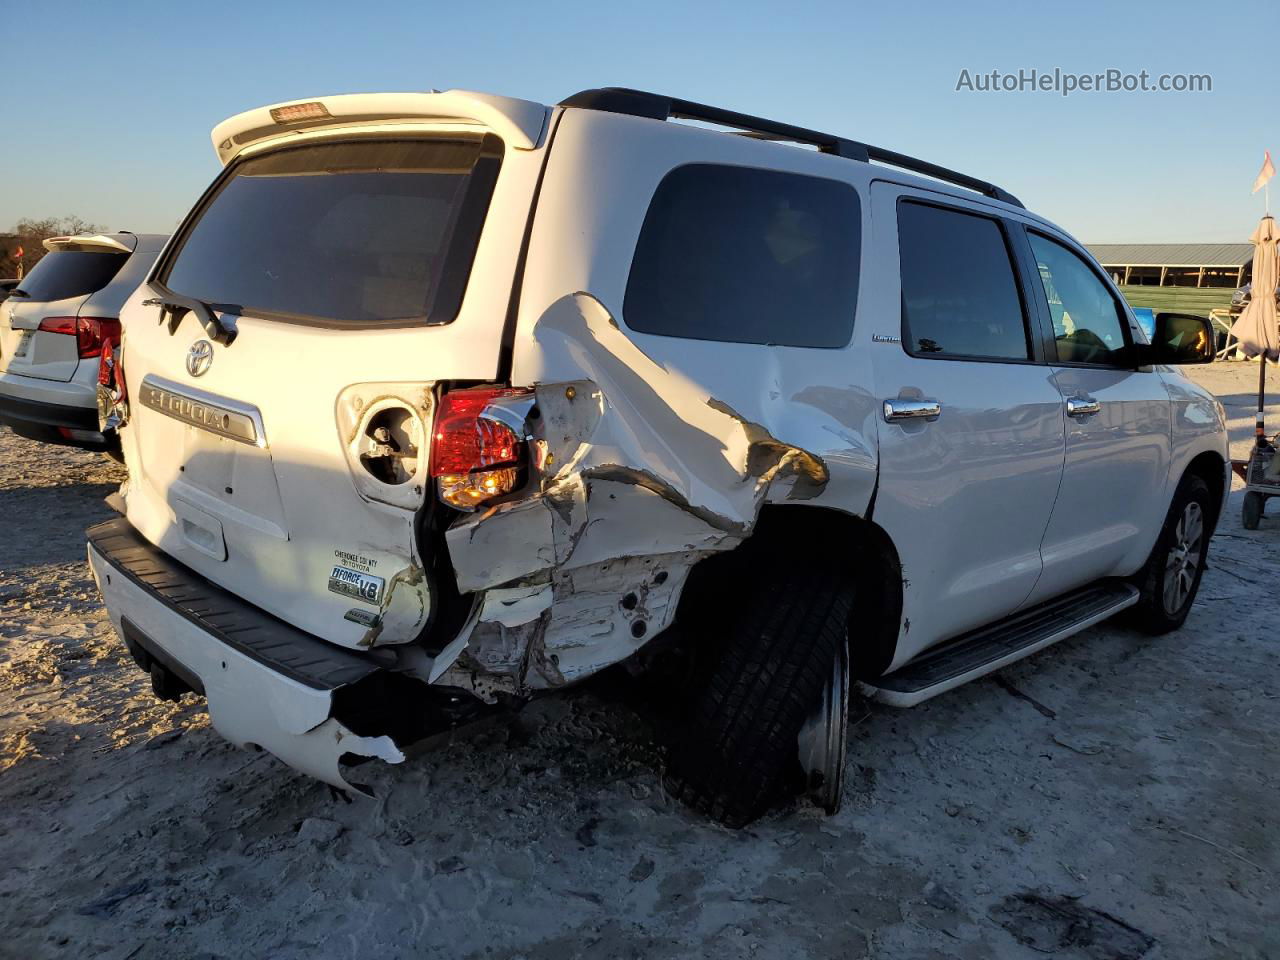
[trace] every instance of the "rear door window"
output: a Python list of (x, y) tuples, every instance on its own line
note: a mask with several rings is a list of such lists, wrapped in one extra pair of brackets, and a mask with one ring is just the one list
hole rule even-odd
[(993, 218), (905, 200), (898, 207), (903, 343), (910, 354), (925, 357), (962, 357), (974, 359), (1025, 360), (1032, 358), (1027, 324), (1007, 240), (1001, 224)]
[(369, 326), (451, 322), (459, 309), (500, 163), (502, 141), (492, 136), (462, 140), (432, 139), (322, 143), (279, 150), (242, 161), (233, 168), (187, 232), (162, 280), (170, 290), (238, 313), (339, 326)]
[(43, 256), (16, 288), (30, 300), (45, 302), (85, 296), (103, 288), (112, 280), (130, 255), (123, 252), (80, 251), (52, 251)]
[(857, 297), (861, 235), (860, 202), (856, 188), (838, 181), (776, 171), (724, 165), (692, 164), (673, 169), (657, 187), (640, 232), (625, 295), (624, 318), (629, 329), (644, 333), (703, 340), (809, 347), (838, 348), (848, 343), (852, 332)]
[(1052, 321), (1059, 362), (1131, 368), (1132, 364), (1124, 331), (1125, 325), (1123, 308), (1095, 272), (1076, 254), (1064, 246), (1042, 235), (1029, 231), (1028, 235)]

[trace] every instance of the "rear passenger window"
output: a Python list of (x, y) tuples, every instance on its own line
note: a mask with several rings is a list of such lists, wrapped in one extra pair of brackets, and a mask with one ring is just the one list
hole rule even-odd
[(1077, 255), (1065, 247), (1039, 234), (1028, 233), (1052, 320), (1059, 361), (1121, 367), (1132, 365), (1124, 334), (1121, 307), (1094, 271)]
[(832, 348), (844, 346), (851, 338), (857, 295), (861, 231), (859, 196), (852, 186), (836, 181), (774, 171), (722, 165), (694, 164), (673, 169), (658, 186), (640, 232), (625, 295), (624, 316), (628, 328), (643, 333), (703, 340)]
[(907, 350), (914, 355), (1020, 360), (1031, 357), (1026, 321), (1006, 238), (999, 223), (990, 218), (903, 200), (898, 208), (903, 340)]

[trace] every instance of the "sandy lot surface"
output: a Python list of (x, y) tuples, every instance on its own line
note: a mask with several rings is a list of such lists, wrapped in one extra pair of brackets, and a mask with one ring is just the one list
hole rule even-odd
[[(360, 771), (381, 799), (348, 802), (269, 757), (230, 748), (208, 726), (199, 700), (160, 704), (115, 638), (84, 565), (82, 529), (110, 513), (100, 502), (123, 479), (121, 469), (99, 456), (29, 443), (2, 431), (0, 452), (0, 957), (472, 957), (885, 957), (1260, 958), (1280, 955), (1280, 503), (1256, 533), (1242, 531), (1238, 490), (1215, 538), (1200, 598), (1183, 631), (1155, 640), (1104, 624), (999, 673), (909, 711), (861, 707), (854, 713), (847, 805), (831, 819), (800, 803), (735, 833), (690, 815), (663, 795), (654, 731), (628, 704), (626, 684), (610, 681), (537, 702), (515, 717), (460, 731), (438, 749), (394, 768), (372, 763)], [(1220, 364), (1195, 373), (1228, 403), (1238, 455), (1248, 447), (1256, 365)]]

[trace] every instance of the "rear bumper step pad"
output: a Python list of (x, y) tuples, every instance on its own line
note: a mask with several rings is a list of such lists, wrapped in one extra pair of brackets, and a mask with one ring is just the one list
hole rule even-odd
[[(394, 740), (378, 728), (401, 702), (388, 702), (386, 711), (374, 710), (390, 675), (371, 657), (337, 648), (276, 619), (199, 576), (142, 539), (124, 519), (116, 519), (89, 529), (88, 558), (112, 622), (135, 656), (154, 670), (156, 662), (187, 687), (204, 693), (211, 723), (218, 732), (240, 747), (261, 746), (292, 767), (342, 789), (367, 791), (344, 780), (342, 764), (352, 757), (374, 757), (396, 764), (405, 758)], [(356, 732), (344, 718), (351, 711), (359, 722), (371, 713), (366, 733)], [(162, 675), (161, 694), (181, 695), (182, 688)], [(353, 711), (340, 710), (342, 699), (353, 700)]]
[(1014, 662), (1105, 619), (1137, 602), (1140, 593), (1131, 584), (1117, 580), (1103, 580), (932, 648), (897, 670), (865, 685), (874, 699), (900, 706), (911, 706)]
[(193, 572), (146, 541), (122, 516), (90, 528), (86, 533), (90, 546), (111, 566), (171, 609), (230, 647), (241, 652), (269, 668), (315, 690), (331, 690), (356, 682), (381, 668), (372, 658), (342, 649), (284, 623)]

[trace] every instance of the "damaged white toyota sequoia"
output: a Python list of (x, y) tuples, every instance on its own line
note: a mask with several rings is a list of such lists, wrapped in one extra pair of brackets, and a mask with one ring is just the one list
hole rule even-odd
[(1121, 611), (1151, 633), (1177, 628), (1189, 613), (1229, 482), (1224, 417), (1218, 402), (1170, 366), (1213, 358), (1206, 320), (1165, 313), (1150, 343), (1110, 280), (1077, 242), (996, 186), (907, 156), (811, 130), (640, 91), (600, 88), (552, 106), (469, 92), (337, 96), (253, 110), (219, 124), (212, 139), (223, 168), (122, 311), (123, 347), (101, 361), (99, 416), (120, 432), (129, 475), (114, 503), (124, 516), (88, 530), (88, 557), (114, 625), (160, 697), (203, 694), (214, 726), (233, 743), (263, 747), (295, 768), (346, 790), (343, 768), (371, 757), (398, 763), (406, 746), (490, 708), (515, 705), (623, 662), (636, 669), (684, 656), (683, 704), (665, 775), (673, 794), (722, 821), (742, 825), (798, 786), (832, 810), (839, 801), (850, 690), (906, 707), (1019, 659)]

